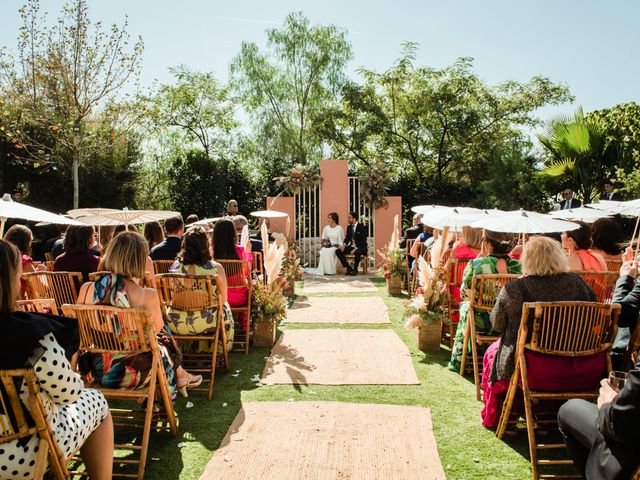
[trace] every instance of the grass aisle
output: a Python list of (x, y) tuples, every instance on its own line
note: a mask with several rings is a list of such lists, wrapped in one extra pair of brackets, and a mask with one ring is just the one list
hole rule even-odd
[[(249, 355), (235, 354), (231, 356), (233, 370), (228, 374), (218, 375), (213, 400), (209, 401), (199, 392), (191, 395), (189, 399), (195, 406), (187, 410), (184, 399), (178, 399), (176, 407), (179, 417), (179, 434), (175, 440), (163, 432), (152, 432), (146, 478), (193, 480), (198, 479), (213, 452), (218, 446), (239, 410), (242, 401), (337, 401), (355, 403), (374, 403), (427, 406), (431, 409), (434, 432), (443, 466), (448, 479), (525, 479), (530, 477), (526, 435), (521, 434), (507, 444), (497, 439), (494, 434), (481, 426), (479, 414), (482, 404), (475, 399), (475, 389), (472, 382), (445, 368), (450, 353), (446, 350), (427, 354), (417, 349), (416, 331), (403, 331), (402, 304), (405, 297), (388, 297), (383, 279), (372, 279), (379, 291), (366, 294), (345, 294), (339, 296), (355, 296), (378, 295), (383, 298), (389, 310), (391, 325), (352, 325), (320, 324), (288, 325), (282, 329), (306, 328), (392, 328), (409, 347), (421, 386), (362, 386), (278, 385), (258, 387), (252, 379), (261, 374), (270, 349), (253, 349)], [(177, 446), (181, 442), (187, 443), (182, 449)], [(235, 378), (236, 370), (242, 370)]]

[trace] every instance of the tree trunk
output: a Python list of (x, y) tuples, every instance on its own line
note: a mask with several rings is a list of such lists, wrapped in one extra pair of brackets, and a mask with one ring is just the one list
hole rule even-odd
[(72, 170), (73, 192), (73, 209), (77, 209), (79, 206), (79, 156), (79, 152), (75, 151), (72, 154)]

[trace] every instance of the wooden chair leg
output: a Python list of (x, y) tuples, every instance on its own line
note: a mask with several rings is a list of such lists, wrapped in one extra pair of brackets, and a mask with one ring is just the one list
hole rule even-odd
[(229, 361), (227, 344), (228, 338), (226, 333), (225, 324), (225, 317), (222, 313), (220, 323), (221, 321), (221, 334), (222, 338), (223, 354), (225, 365), (225, 371), (228, 373), (231, 367)]
[(476, 396), (478, 401), (482, 400), (481, 399), (480, 392), (480, 383), (479, 364), (478, 345), (475, 336), (469, 340), (471, 340), (472, 352), (473, 369), (474, 375), (474, 379), (476, 391)]
[(465, 328), (463, 340), (463, 346), (461, 363), (459, 375), (464, 376), (465, 374), (465, 369), (468, 355), (467, 351), (468, 351), (469, 340), (470, 334), (470, 323), (467, 321)]
[(538, 480), (539, 476), (537, 460), (537, 456), (535, 434), (535, 426), (530, 396), (528, 388), (523, 387), (523, 392), (528, 439), (529, 445), (530, 457), (532, 472), (532, 480)]
[(158, 354), (157, 361), (157, 381), (159, 388), (164, 409), (166, 414), (170, 432), (173, 437), (177, 436), (177, 424), (172, 401), (169, 392), (170, 392), (168, 382), (166, 377), (162, 360)]
[(246, 326), (245, 347), (245, 355), (248, 355), (249, 351), (250, 330), (251, 329), (250, 316), (250, 312), (246, 311)]
[[(47, 460), (50, 452), (49, 445), (48, 441), (41, 439), (39, 443), (39, 447), (38, 452), (36, 458), (34, 470), (34, 474), (33, 478), (38, 480), (42, 479), (45, 473), (47, 465)], [(61, 471), (60, 473), (58, 469), (52, 468), (55, 478), (61, 480), (65, 478)], [(52, 456), (55, 455), (55, 452), (51, 452)]]
[(143, 479), (146, 464), (151, 426), (153, 418), (154, 399), (155, 397), (156, 381), (158, 373), (158, 367), (157, 362), (154, 362), (151, 373), (151, 379), (148, 386), (148, 394), (146, 403), (144, 424), (143, 429), (139, 463), (138, 470), (138, 479)]
[(519, 368), (516, 362), (515, 370), (512, 376), (505, 400), (503, 406), (498, 426), (496, 430), (496, 436), (500, 439), (502, 439), (507, 428), (509, 419), (513, 405), (518, 386), (519, 378)]

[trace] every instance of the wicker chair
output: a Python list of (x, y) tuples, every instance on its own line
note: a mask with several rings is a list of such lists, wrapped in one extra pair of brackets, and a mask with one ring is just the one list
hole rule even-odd
[(482, 372), (483, 358), (479, 356), (478, 349), (478, 345), (488, 345), (496, 341), (499, 337), (495, 336), (480, 334), (476, 331), (475, 316), (476, 311), (490, 312), (493, 308), (500, 290), (505, 284), (517, 278), (519, 275), (511, 274), (482, 274), (473, 277), (469, 303), (469, 312), (466, 327), (464, 334), (462, 359), (461, 360), (460, 374), (464, 376), (468, 354), (468, 345), (471, 340), (473, 376), (476, 388), (477, 399), (481, 400), (480, 385), (480, 376)]
[(54, 271), (55, 262), (53, 261), (46, 261), (45, 264), (46, 270), (52, 272)]
[(457, 324), (453, 322), (453, 316), (456, 312), (459, 316), (459, 309), (460, 305), (458, 301), (452, 298), (451, 291), (452, 287), (461, 287), (462, 283), (463, 272), (470, 261), (469, 259), (457, 259), (449, 258), (446, 262), (444, 273), (445, 277), (447, 297), (447, 310), (450, 321), (448, 325), (443, 322), (442, 342), (451, 346), (455, 335)]
[(611, 370), (610, 350), (617, 331), (617, 322), (620, 312), (620, 305), (589, 302), (566, 302), (548, 303), (524, 303), (516, 351), (515, 371), (512, 376), (496, 434), (501, 439), (506, 431), (516, 392), (521, 382), (523, 394), (533, 480), (539, 479), (539, 467), (546, 465), (572, 465), (572, 460), (538, 460), (537, 450), (564, 449), (564, 444), (537, 444), (535, 437), (535, 428), (542, 425), (557, 426), (557, 415), (546, 421), (534, 416), (533, 405), (543, 400), (568, 400), (574, 398), (597, 399), (599, 385), (594, 385), (594, 390), (580, 391), (550, 391), (532, 390), (529, 386), (531, 379), (528, 374), (527, 361), (527, 352), (534, 352), (544, 354), (548, 356), (577, 358), (603, 354), (606, 360), (606, 372)]
[(613, 259), (604, 258), (607, 266), (607, 270), (611, 272), (615, 272), (618, 274), (623, 262), (621, 258)]
[(45, 258), (46, 262), (54, 262), (55, 260), (54, 256), (52, 252), (46, 252), (45, 254)]
[(171, 266), (175, 263), (175, 260), (157, 260), (153, 261), (154, 270), (156, 275), (159, 274), (169, 273), (169, 270)]
[[(99, 389), (109, 401), (116, 400), (127, 400), (146, 404), (142, 418), (134, 410), (112, 409), (114, 427), (143, 427), (140, 445), (115, 445), (116, 449), (127, 449), (138, 451), (140, 455), (139, 459), (126, 460), (114, 459), (114, 463), (124, 463), (138, 466), (137, 474), (114, 475), (142, 479), (144, 475), (151, 428), (156, 423), (156, 428), (170, 431), (172, 436), (177, 436), (177, 426), (168, 384), (149, 312), (145, 309), (130, 308), (126, 309), (102, 305), (63, 305), (64, 315), (77, 318), (80, 335), (80, 350), (94, 354), (107, 353), (128, 355), (150, 353), (153, 359), (149, 380), (144, 387), (134, 390), (105, 388), (93, 383), (89, 386)], [(154, 414), (154, 402), (157, 388), (160, 393), (160, 399), (164, 408), (164, 415)], [(118, 326), (117, 335), (114, 331), (114, 325)], [(161, 426), (157, 422), (164, 422)]]
[(54, 299), (35, 299), (33, 300), (21, 300), (16, 302), (18, 310), (26, 312), (34, 312), (47, 314), (58, 315), (59, 311), (57, 307)]
[[(34, 474), (32, 478), (41, 480), (47, 469), (47, 459), (51, 472), (57, 480), (71, 479), (67, 467), (67, 460), (56, 441), (49, 423), (46, 418), (46, 414), (34, 371), (30, 369), (20, 369), (16, 370), (0, 370), (0, 380), (2, 384), (0, 388), (0, 445), (17, 440), (30, 437), (37, 434), (40, 439), (36, 460), (33, 469)], [(36, 426), (29, 425), (24, 407), (20, 398), (17, 385), (26, 384), (28, 391), (29, 414)]]
[[(416, 264), (413, 271), (410, 275), (410, 279), (408, 287), (408, 293), (411, 298), (417, 289), (419, 285), (418, 284), (419, 281), (418, 276), (418, 269)], [(424, 256), (426, 249), (424, 243), (420, 243), (418, 251), (418, 256), (416, 259)], [(409, 272), (409, 270), (406, 271)]]
[(78, 294), (78, 289), (82, 282), (82, 274), (78, 272), (52, 272), (45, 271), (41, 272), (32, 272), (23, 274), (23, 278), (26, 282), (27, 299), (54, 299), (58, 308), (65, 304), (72, 304), (76, 303)]
[(577, 271), (573, 272), (581, 276), (586, 283), (591, 287), (594, 292), (596, 302), (607, 303), (611, 303), (612, 294), (615, 289), (615, 285), (619, 277), (619, 272), (595, 271)]
[(258, 251), (252, 253), (253, 258), (252, 261), (252, 273), (256, 276), (262, 276), (263, 280), (266, 281), (266, 279), (264, 276), (264, 270), (263, 253)]
[[(213, 349), (211, 353), (187, 353), (183, 350), (183, 362), (190, 372), (209, 374), (209, 387), (200, 389), (208, 391), (208, 398), (212, 399), (215, 377), (215, 373), (218, 348), (218, 340), (222, 338), (223, 352), (226, 371), (230, 369), (228, 354), (226, 344), (227, 339), (224, 324), (224, 314), (221, 293), (221, 283), (219, 277), (209, 276), (194, 276), (179, 274), (158, 274), (156, 278), (157, 288), (161, 301), (165, 309), (172, 309), (190, 312), (200, 312), (206, 310), (217, 309), (215, 332), (211, 334), (182, 335), (172, 334), (177, 341), (202, 341), (213, 342)], [(209, 368), (204, 368), (200, 365), (206, 360), (210, 360)]]
[[(250, 266), (248, 261), (242, 260), (216, 259), (224, 269), (227, 282), (227, 286), (229, 294), (235, 290), (241, 290), (248, 289), (248, 299), (246, 304), (241, 306), (232, 306), (230, 310), (234, 313), (242, 313), (246, 314), (246, 323), (245, 338), (244, 342), (234, 341), (234, 344), (243, 344), (246, 355), (249, 351), (249, 344), (252, 327), (251, 322), (251, 300), (252, 284), (250, 280)], [(238, 335), (233, 338), (238, 338)]]

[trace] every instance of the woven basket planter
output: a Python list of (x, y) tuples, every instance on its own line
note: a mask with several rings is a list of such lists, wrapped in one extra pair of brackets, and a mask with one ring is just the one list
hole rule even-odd
[(388, 294), (393, 295), (397, 295), (401, 294), (402, 290), (402, 278), (398, 276), (392, 276), (387, 279), (387, 288)]
[(423, 351), (436, 351), (440, 349), (440, 345), (442, 325), (442, 320), (438, 318), (433, 320), (427, 325), (421, 325), (418, 330), (418, 348)]
[(253, 329), (253, 341), (255, 347), (271, 347), (275, 344), (277, 327), (276, 322), (270, 319), (260, 318), (255, 321)]

